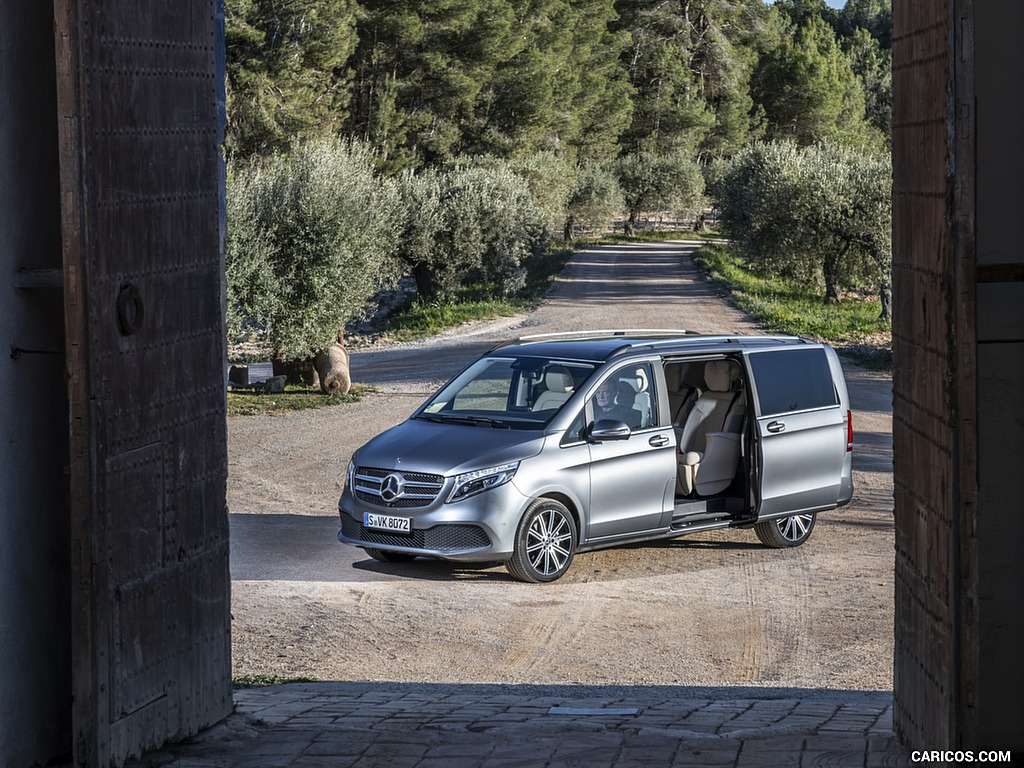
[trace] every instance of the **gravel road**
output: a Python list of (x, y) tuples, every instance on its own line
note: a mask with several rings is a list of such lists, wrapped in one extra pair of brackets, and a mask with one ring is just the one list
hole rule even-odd
[(336, 542), (338, 501), (345, 467), (353, 450), (383, 429), (404, 419), (423, 398), (480, 352), (502, 339), (526, 334), (598, 328), (681, 328), (709, 332), (757, 332), (752, 320), (720, 299), (700, 280), (690, 258), (695, 244), (668, 243), (600, 247), (579, 252), (535, 313), (473, 325), (428, 341), (357, 352), (352, 357), (352, 378), (377, 388), (362, 403), (272, 417), (232, 417), (229, 421), (229, 501), (232, 542), (233, 667), (236, 675), (304, 676), (320, 680), (449, 683), (748, 686), (890, 690), (892, 674), (893, 559), (891, 379), (847, 366), (855, 422), (855, 497), (847, 508), (820, 516), (812, 540), (796, 550), (767, 550), (750, 531), (723, 531), (578, 555), (567, 575), (552, 585), (514, 583), (501, 566), (477, 567), (430, 561), (399, 565), (382, 564)]

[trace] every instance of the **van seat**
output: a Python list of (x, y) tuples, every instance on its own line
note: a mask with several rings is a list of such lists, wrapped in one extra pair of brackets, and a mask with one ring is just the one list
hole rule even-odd
[(724, 490), (733, 482), (740, 457), (741, 433), (746, 410), (745, 392), (734, 389), (734, 382), (739, 378), (739, 367), (733, 361), (710, 361), (705, 364), (704, 377), (707, 389), (698, 399), (686, 420), (680, 436), (677, 481), (677, 492), (686, 496), (696, 493), (702, 496), (709, 496)]
[(568, 399), (574, 388), (574, 381), (568, 369), (563, 366), (550, 366), (545, 373), (544, 380), (546, 390), (539, 395), (532, 408), (533, 411), (537, 411), (558, 408)]

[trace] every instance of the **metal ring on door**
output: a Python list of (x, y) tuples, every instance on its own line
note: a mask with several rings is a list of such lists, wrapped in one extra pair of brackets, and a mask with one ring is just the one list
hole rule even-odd
[(122, 335), (129, 336), (134, 334), (141, 329), (144, 319), (144, 304), (140, 293), (137, 287), (129, 282), (121, 287), (117, 300), (117, 312), (118, 324)]

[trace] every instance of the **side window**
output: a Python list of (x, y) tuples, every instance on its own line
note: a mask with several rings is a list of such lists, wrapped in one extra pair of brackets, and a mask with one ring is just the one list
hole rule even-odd
[(761, 414), (766, 416), (838, 405), (838, 401), (825, 351), (819, 348), (759, 352), (750, 354), (749, 359), (754, 378)]
[(566, 431), (560, 443), (561, 446), (571, 445), (583, 441), (583, 433), (586, 422), (585, 417), (586, 413), (585, 410), (581, 410), (577, 417)]
[(644, 429), (657, 425), (657, 396), (654, 390), (654, 378), (650, 362), (625, 366), (617, 370), (603, 382), (593, 400), (594, 414), (595, 420), (612, 419), (624, 422), (633, 429)]

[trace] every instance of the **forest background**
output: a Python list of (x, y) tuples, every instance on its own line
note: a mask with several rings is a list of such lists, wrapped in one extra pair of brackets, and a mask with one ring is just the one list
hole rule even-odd
[(709, 250), (706, 262), (720, 274), (734, 266), (764, 280), (792, 280), (824, 305), (838, 305), (851, 291), (878, 302), (874, 319), (887, 324), (891, 209), (891, 0), (849, 0), (840, 10), (813, 0), (610, 0), (226, 0), (228, 215), (227, 251), (229, 330), (235, 337), (258, 330), (281, 358), (308, 358), (366, 311), (374, 294), (404, 277), (415, 283), (413, 304), (422, 308), (507, 299), (530, 289), (533, 275), (551, 261), (552, 243), (610, 230), (617, 220), (629, 235), (648, 217), (684, 220), (700, 229), (706, 213), (715, 211), (729, 247)]

